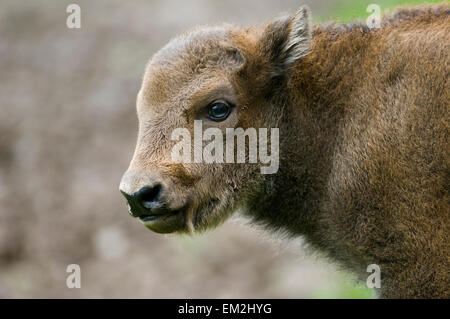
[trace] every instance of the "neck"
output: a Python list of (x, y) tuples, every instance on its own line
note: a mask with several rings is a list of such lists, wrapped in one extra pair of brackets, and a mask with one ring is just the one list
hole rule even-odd
[(369, 43), (367, 34), (362, 34), (358, 29), (340, 32), (317, 28), (314, 33), (314, 38), (310, 54), (298, 63), (292, 71), (283, 94), (286, 106), (280, 125), (280, 167), (278, 173), (272, 176), (266, 176), (265, 187), (254, 194), (249, 209), (258, 221), (275, 228), (286, 230), (292, 234), (314, 235), (323, 209), (322, 204), (327, 197), (327, 182), (332, 166), (334, 152), (336, 148), (339, 125), (346, 114), (349, 97), (362, 79), (360, 67)]

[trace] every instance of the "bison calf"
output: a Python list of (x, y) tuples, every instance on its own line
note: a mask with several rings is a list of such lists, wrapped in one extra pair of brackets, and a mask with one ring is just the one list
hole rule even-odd
[[(137, 146), (129, 168), (123, 177), (120, 188), (129, 203), (130, 213), (155, 232), (199, 232), (218, 225), (238, 209), (257, 223), (294, 236), (302, 235), (308, 243), (365, 278), (368, 264), (377, 264), (381, 270), (381, 297), (450, 297), (449, 214), (450, 210), (449, 131), (450, 17), (448, 4), (402, 9), (382, 20), (380, 29), (372, 29), (360, 24), (311, 26), (309, 10), (303, 7), (295, 14), (261, 26), (246, 28), (230, 25), (199, 28), (176, 38), (154, 55), (148, 64), (137, 100), (139, 127)], [(193, 135), (198, 122), (202, 132), (210, 128), (209, 140), (217, 139), (229, 129), (241, 127), (246, 141), (251, 139), (250, 128), (279, 129), (279, 141), (267, 134), (266, 145), (258, 144), (258, 149), (276, 153), (278, 162), (272, 174), (262, 174), (260, 164), (251, 161), (251, 146), (245, 145), (244, 161), (201, 161), (207, 149), (205, 136), (184, 145), (189, 154), (183, 154), (181, 161), (173, 159), (173, 149), (179, 140), (173, 138), (173, 130), (180, 129), (181, 135)], [(225, 159), (226, 147), (216, 147), (210, 156)], [(236, 149), (232, 149), (231, 157), (238, 156)]]

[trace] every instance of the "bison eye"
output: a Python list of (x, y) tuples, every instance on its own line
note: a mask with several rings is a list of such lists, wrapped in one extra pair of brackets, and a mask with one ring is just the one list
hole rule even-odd
[(208, 110), (209, 118), (214, 121), (219, 122), (225, 120), (229, 115), (231, 111), (231, 107), (230, 106), (227, 102), (223, 101), (216, 101), (209, 105)]

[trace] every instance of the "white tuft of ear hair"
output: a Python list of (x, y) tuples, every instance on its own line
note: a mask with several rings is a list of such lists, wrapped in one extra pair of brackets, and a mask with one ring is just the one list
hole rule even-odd
[(288, 68), (301, 58), (306, 55), (307, 55), (310, 47), (312, 35), (311, 26), (311, 16), (308, 7), (302, 6), (291, 18), (291, 23), (290, 32), (282, 50), (283, 60), (283, 64), (284, 68)]

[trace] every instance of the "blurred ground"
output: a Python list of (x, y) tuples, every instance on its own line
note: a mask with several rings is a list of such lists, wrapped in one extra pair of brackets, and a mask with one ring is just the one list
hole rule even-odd
[[(137, 125), (134, 104), (145, 63), (153, 53), (175, 35), (197, 24), (229, 22), (245, 24), (259, 23), (286, 11), (293, 11), (304, 3), (308, 3), (317, 17), (332, 17), (339, 1), (296, 1), (292, 0), (270, 1), (211, 1), (203, 0), (187, 1), (165, 0), (143, 1), (31, 1), (1, 0), (0, 9), (0, 298), (24, 297), (55, 298), (78, 297), (137, 297), (279, 298), (322, 297), (369, 297), (370, 292), (354, 286), (343, 273), (313, 256), (307, 256), (299, 241), (283, 242), (246, 225), (244, 221), (231, 221), (214, 232), (195, 238), (156, 235), (128, 216), (125, 203), (118, 191), (118, 183), (131, 157), (135, 142)], [(74, 30), (66, 28), (66, 6), (73, 2), (81, 5), (82, 29)], [(66, 266), (73, 263), (81, 265), (82, 289), (67, 289), (66, 284)]]

